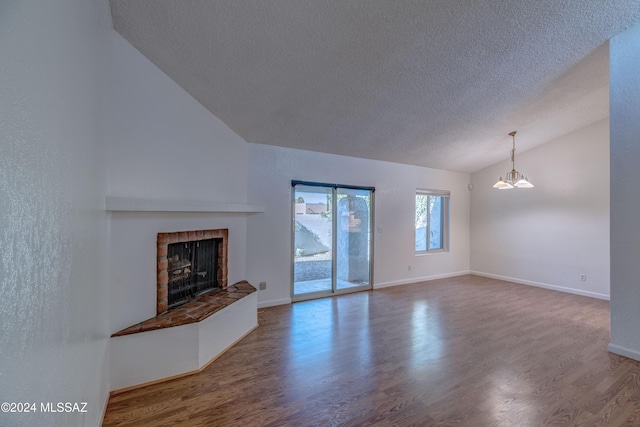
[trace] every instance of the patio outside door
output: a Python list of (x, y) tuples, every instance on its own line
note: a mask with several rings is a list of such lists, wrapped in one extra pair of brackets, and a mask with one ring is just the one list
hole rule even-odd
[(292, 300), (296, 301), (327, 296), (335, 294), (371, 289), (372, 281), (372, 260), (373, 188), (334, 185), (292, 181), (293, 209)]

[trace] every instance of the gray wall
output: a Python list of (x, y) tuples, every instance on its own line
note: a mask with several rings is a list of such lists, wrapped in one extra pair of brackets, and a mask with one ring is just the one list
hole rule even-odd
[[(0, 413), (0, 426), (26, 425), (71, 426), (99, 425), (108, 394), (107, 368), (108, 306), (108, 217), (103, 208), (106, 189), (106, 177), (103, 147), (107, 141), (107, 85), (109, 81), (111, 20), (107, 1), (68, 0), (54, 1), (0, 1), (0, 248), (0, 402), (36, 402), (37, 413)], [(87, 402), (86, 413), (42, 413), (38, 402)]]
[(616, 36), (610, 41), (610, 109), (611, 131), (611, 274), (611, 342), (609, 348), (612, 352), (640, 360), (640, 280), (640, 187), (638, 181), (640, 161), (640, 23)]
[[(491, 186), (512, 167), (509, 158), (510, 141), (505, 139), (504, 149), (505, 161), (472, 174), (473, 190), (471, 194), (471, 270), (477, 274), (567, 292), (605, 299), (610, 296), (609, 238), (609, 122), (605, 119), (525, 152), (516, 151), (515, 165), (517, 170), (526, 174), (535, 187), (530, 189), (497, 190)], [(585, 281), (580, 280), (581, 273), (587, 276)]]

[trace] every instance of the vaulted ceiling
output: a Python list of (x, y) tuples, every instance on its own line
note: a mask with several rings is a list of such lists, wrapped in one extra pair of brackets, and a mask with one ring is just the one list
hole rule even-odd
[(508, 132), (518, 129), (517, 146), (519, 153), (608, 116), (608, 40), (640, 19), (640, 0), (270, 0), (111, 0), (113, 23), (118, 32), (192, 96), (247, 141), (466, 172), (473, 172), (508, 158), (511, 143)]

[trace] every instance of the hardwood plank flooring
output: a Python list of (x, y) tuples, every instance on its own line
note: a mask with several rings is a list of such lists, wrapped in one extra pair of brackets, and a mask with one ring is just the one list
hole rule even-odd
[(104, 426), (415, 426), (640, 426), (640, 363), (606, 352), (609, 341), (609, 302), (470, 275), (292, 304), (260, 310), (258, 328), (199, 374), (111, 396), (104, 421)]

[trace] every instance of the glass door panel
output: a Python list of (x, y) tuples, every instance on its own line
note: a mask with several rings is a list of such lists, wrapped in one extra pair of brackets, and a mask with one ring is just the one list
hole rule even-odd
[(332, 188), (315, 186), (297, 185), (294, 187), (293, 202), (294, 208), (293, 281), (293, 295), (332, 291), (333, 275), (333, 247)]
[(296, 301), (327, 296), (334, 294), (370, 289), (372, 284), (371, 271), (373, 214), (372, 210), (373, 198), (373, 189), (360, 187), (343, 187), (334, 185), (294, 181), (292, 194), (293, 200), (293, 275), (292, 300)]
[(370, 285), (370, 261), (371, 217), (370, 213), (371, 199), (371, 191), (363, 189), (337, 188), (337, 242), (336, 250), (337, 274), (336, 289), (352, 288)]

